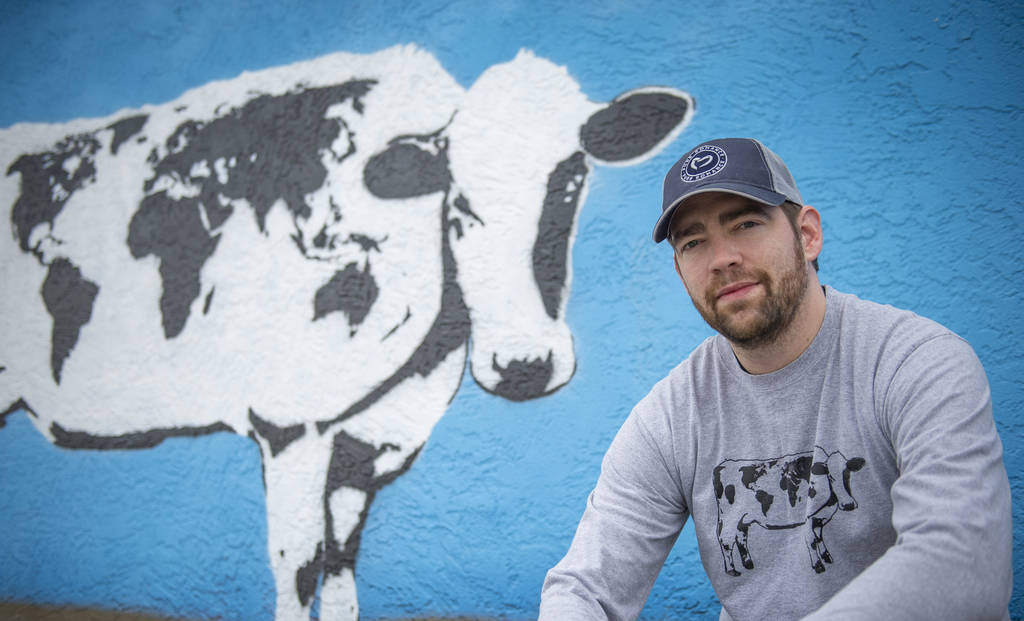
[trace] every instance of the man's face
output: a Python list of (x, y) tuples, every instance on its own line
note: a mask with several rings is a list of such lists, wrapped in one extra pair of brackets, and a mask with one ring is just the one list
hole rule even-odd
[(800, 307), (808, 286), (808, 265), (801, 243), (781, 208), (764, 205), (743, 197), (725, 193), (709, 193), (693, 196), (684, 208), (677, 211), (670, 228), (677, 270), (696, 308), (711, 327), (735, 344), (748, 349), (773, 343), (790, 326)]

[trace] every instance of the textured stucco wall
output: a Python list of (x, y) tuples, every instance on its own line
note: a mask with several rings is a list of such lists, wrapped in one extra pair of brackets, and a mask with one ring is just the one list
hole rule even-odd
[[(708, 333), (673, 274), (667, 249), (650, 243), (663, 173), (688, 145), (714, 136), (755, 135), (786, 159), (806, 200), (820, 209), (825, 224), (822, 281), (862, 297), (905, 307), (941, 322), (971, 341), (987, 370), (1015, 502), (1015, 522), (1022, 523), (1024, 447), (1024, 357), (1017, 343), (1024, 321), (1021, 173), (1024, 9), (1014, 2), (955, 2), (894, 5), (836, 2), (810, 9), (798, 3), (697, 5), (600, 2), (585, 9), (519, 1), (487, 7), (471, 2), (305, 4), (299, 3), (17, 3), (0, 25), (3, 58), (0, 126), (107, 117), (122, 109), (170, 102), (192, 87), (338, 52), (366, 54), (409, 42), (432, 54), (458, 87), (468, 90), (489, 67), (512, 60), (522, 47), (564, 68), (591, 102), (605, 102), (630, 89), (658, 85), (686, 91), (698, 102), (691, 124), (666, 149), (635, 166), (594, 168), (573, 241), (571, 293), (564, 316), (572, 334), (577, 369), (569, 382), (549, 397), (510, 402), (479, 388), (468, 374), (409, 472), (378, 492), (362, 532), (356, 579), (361, 616), (372, 619), (434, 615), (524, 618), (535, 616), (543, 574), (565, 551), (608, 443), (636, 399)], [(245, 436), (226, 433), (167, 440), (148, 450), (68, 450), (48, 443), (23, 412), (14, 412), (0, 431), (0, 526), (0, 599), (155, 611), (166, 616), (270, 620), (275, 608), (259, 447)], [(687, 527), (658, 581), (644, 613), (647, 618), (716, 618), (717, 608)], [(1016, 574), (1024, 575), (1020, 526), (1015, 533)], [(1015, 593), (1010, 615), (1024, 617), (1024, 597)], [(3, 351), (0, 365), (17, 360), (16, 352)]]

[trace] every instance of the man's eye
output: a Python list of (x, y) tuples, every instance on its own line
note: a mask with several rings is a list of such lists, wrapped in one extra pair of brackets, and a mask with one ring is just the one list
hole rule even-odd
[(680, 252), (683, 252), (687, 250), (690, 250), (696, 247), (700, 244), (700, 240), (696, 239), (692, 239), (680, 244), (679, 249)]
[(744, 229), (748, 229), (753, 228), (760, 225), (760, 223), (756, 221), (746, 221), (739, 223), (738, 228)]

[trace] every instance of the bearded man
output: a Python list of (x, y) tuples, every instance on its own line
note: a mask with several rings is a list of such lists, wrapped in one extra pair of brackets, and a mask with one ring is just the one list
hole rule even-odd
[(654, 241), (671, 240), (675, 269), (698, 311), (717, 333), (700, 345), (636, 406), (611, 444), (568, 553), (548, 574), (542, 590), (541, 620), (636, 619), (663, 563), (687, 519), (693, 519), (703, 566), (722, 605), (720, 619), (1007, 619), (1012, 582), (1011, 497), (985, 373), (969, 344), (942, 326), (907, 311), (868, 302), (818, 283), (817, 259), (823, 245), (820, 213), (804, 202), (788, 169), (778, 156), (754, 139), (730, 138), (703, 142), (681, 158), (667, 173)]

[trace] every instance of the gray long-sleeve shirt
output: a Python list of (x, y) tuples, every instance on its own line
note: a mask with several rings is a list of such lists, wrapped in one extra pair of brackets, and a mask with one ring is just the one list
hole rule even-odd
[(814, 343), (795, 361), (777, 372), (753, 376), (742, 370), (724, 337), (711, 336), (638, 403), (613, 441), (568, 553), (546, 576), (540, 612), (541, 620), (636, 619), (683, 524), (692, 516), (704, 568), (723, 607), (721, 619), (1007, 619), (1012, 582), (1012, 534), (1009, 487), (984, 372), (969, 344), (940, 325), (909, 312), (876, 304), (826, 288), (826, 316)]

